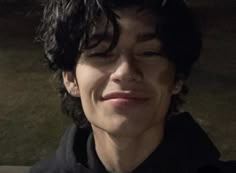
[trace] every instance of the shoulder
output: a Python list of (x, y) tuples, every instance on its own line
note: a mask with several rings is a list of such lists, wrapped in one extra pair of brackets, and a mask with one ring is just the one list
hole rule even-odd
[(209, 172), (216, 173), (236, 173), (236, 160), (234, 161), (219, 161), (213, 164), (209, 164), (202, 167), (198, 169), (196, 173), (211, 173)]
[[(90, 133), (90, 131), (85, 129), (81, 129), (79, 128), (74, 124), (73, 123), (70, 127), (65, 130), (64, 134), (61, 138), (59, 145), (56, 151), (52, 156), (45, 160), (40, 161), (33, 165), (30, 171), (30, 173), (62, 173), (71, 172), (75, 169), (80, 170), (76, 172), (84, 172), (85, 168), (81, 164), (77, 164), (78, 159), (83, 158), (84, 158), (83, 154), (86, 154), (86, 147), (87, 139)], [(77, 150), (75, 149), (74, 145), (80, 145), (80, 147), (79, 148), (83, 151), (78, 151), (80, 153), (80, 157), (77, 158), (76, 154)]]
[(30, 171), (30, 173), (57, 173), (59, 172), (56, 165), (57, 165), (55, 160), (56, 160), (54, 155), (45, 160), (37, 162), (35, 165), (33, 165)]
[(68, 156), (66, 156), (71, 154), (70, 150), (72, 150), (72, 146), (75, 130), (76, 132), (76, 126), (72, 125), (65, 130), (64, 134), (61, 138), (59, 145), (55, 153), (50, 156), (46, 159), (39, 161), (31, 167), (30, 173), (58, 173), (62, 172), (62, 168), (66, 167), (66, 161), (65, 161)]

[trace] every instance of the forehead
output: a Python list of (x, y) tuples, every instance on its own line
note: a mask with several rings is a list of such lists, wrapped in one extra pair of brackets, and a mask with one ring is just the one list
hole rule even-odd
[(149, 24), (154, 24), (156, 21), (158, 17), (154, 14), (155, 13), (147, 9), (144, 9), (136, 7), (131, 7), (133, 8), (125, 8), (119, 9), (114, 11), (117, 16), (119, 16), (122, 21), (123, 18), (123, 20), (127, 18), (142, 22), (142, 23)]
[[(121, 30), (132, 27), (133, 26), (138, 26), (140, 27), (135, 29), (156, 29), (156, 26), (158, 22), (158, 16), (153, 12), (151, 10), (143, 9), (136, 7), (132, 7), (128, 8), (115, 9), (114, 12), (114, 13), (117, 17), (116, 18), (118, 24), (121, 29)], [(96, 31), (104, 31), (106, 25), (107, 19), (104, 15), (102, 15), (97, 19), (96, 24)], [(112, 30), (112, 25), (111, 22), (108, 26), (108, 32)]]

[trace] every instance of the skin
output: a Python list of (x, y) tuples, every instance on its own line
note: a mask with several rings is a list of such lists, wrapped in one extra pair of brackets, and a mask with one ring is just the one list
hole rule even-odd
[[(135, 8), (123, 9), (115, 12), (121, 17), (117, 20), (121, 30), (118, 44), (112, 51), (105, 55), (101, 54), (109, 45), (109, 33), (107, 39), (97, 46), (82, 53), (76, 66), (75, 75), (71, 72), (63, 72), (64, 83), (68, 91), (75, 97), (81, 97), (83, 108), (86, 116), (92, 127), (95, 140), (96, 151), (101, 161), (109, 172), (130, 172), (145, 160), (150, 154), (162, 141), (164, 130), (165, 117), (170, 104), (171, 96), (180, 92), (182, 85), (182, 81), (175, 81), (175, 65), (166, 58), (160, 55), (160, 50), (161, 44), (157, 37), (153, 37), (155, 30), (156, 24), (154, 16), (144, 11), (139, 11)], [(103, 19), (95, 34), (103, 31)], [(110, 27), (108, 32), (112, 32), (112, 27)]]

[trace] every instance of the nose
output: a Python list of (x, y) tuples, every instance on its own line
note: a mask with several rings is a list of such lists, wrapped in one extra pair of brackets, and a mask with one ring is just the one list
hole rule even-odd
[(111, 75), (111, 80), (117, 82), (140, 82), (142, 79), (142, 71), (137, 63), (131, 57), (131, 55), (124, 55), (120, 56), (114, 69)]

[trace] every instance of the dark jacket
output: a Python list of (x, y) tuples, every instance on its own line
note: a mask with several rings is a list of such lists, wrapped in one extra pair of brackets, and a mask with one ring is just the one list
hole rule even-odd
[[(174, 117), (167, 121), (164, 140), (157, 148), (144, 162), (135, 169), (132, 173), (236, 173), (236, 161), (230, 161), (224, 162), (219, 160), (220, 155), (219, 152), (204, 132), (188, 113), (182, 113)], [(108, 173), (96, 155), (93, 136), (88, 130), (81, 129), (73, 125), (71, 128), (67, 129), (55, 154), (47, 160), (39, 162), (32, 168), (30, 173)]]

